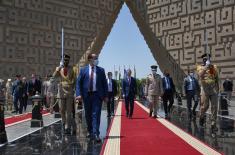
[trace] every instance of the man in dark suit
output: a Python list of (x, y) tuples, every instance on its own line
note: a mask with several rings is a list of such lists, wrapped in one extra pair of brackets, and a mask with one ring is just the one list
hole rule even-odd
[(35, 74), (32, 74), (31, 78), (32, 78), (28, 83), (28, 89), (27, 90), (28, 96), (34, 96), (36, 93), (37, 92), (41, 93), (41, 81), (36, 78)]
[(28, 102), (28, 96), (27, 94), (28, 82), (26, 81), (26, 77), (24, 77), (22, 78), (23, 88), (23, 106), (25, 113), (26, 111), (26, 110)]
[(107, 117), (114, 116), (114, 98), (117, 94), (117, 85), (116, 80), (112, 79), (112, 72), (108, 72), (108, 77), (107, 81), (108, 87), (108, 95), (107, 110)]
[[(162, 79), (163, 87), (163, 92), (164, 92), (162, 97), (163, 101), (164, 109), (165, 113), (165, 117), (167, 118), (170, 111), (174, 102), (174, 100), (175, 86), (172, 79), (170, 76), (169, 72), (166, 70), (165, 69), (164, 76)], [(170, 102), (168, 106), (168, 101)]]
[[(13, 82), (12, 93), (14, 106), (15, 110), (11, 113), (15, 113), (20, 112), (18, 113), (22, 114), (23, 108), (23, 84), (21, 80), (21, 75), (16, 75), (16, 80)], [(18, 100), (20, 104), (20, 106), (18, 106)]]
[(104, 69), (98, 66), (98, 56), (95, 54), (90, 54), (89, 53), (88, 58), (89, 65), (85, 66), (86, 67), (81, 68), (79, 75), (77, 79), (76, 88), (76, 100), (80, 101), (83, 100), (84, 104), (86, 121), (87, 125), (88, 133), (89, 131), (88, 137), (93, 138), (97, 141), (95, 142), (101, 142), (101, 141), (99, 137), (100, 132), (99, 132), (101, 113), (102, 103), (103, 101), (107, 101), (107, 87), (108, 89), (106, 77)]
[(224, 82), (223, 83), (223, 88), (225, 93), (226, 91), (227, 97), (227, 98), (230, 102), (231, 100), (231, 98), (233, 90), (233, 81), (227, 76)]
[[(193, 70), (189, 71), (191, 70), (188, 71), (188, 75), (189, 76), (185, 77), (184, 82), (184, 89), (187, 101), (188, 114), (188, 118), (190, 122), (192, 119), (192, 115), (194, 120), (196, 119), (196, 109), (198, 105), (198, 103), (200, 92), (200, 87), (198, 81), (194, 76), (194, 72)], [(193, 112), (191, 109), (192, 105), (192, 100), (194, 100)]]
[(122, 80), (122, 94), (125, 100), (126, 116), (127, 117), (131, 119), (133, 114), (134, 106), (134, 101), (137, 91), (136, 79), (133, 77), (131, 77), (131, 71), (129, 68), (127, 71), (127, 77)]

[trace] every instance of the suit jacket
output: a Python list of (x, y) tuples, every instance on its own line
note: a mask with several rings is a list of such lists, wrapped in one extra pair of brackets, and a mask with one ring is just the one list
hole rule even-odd
[(26, 97), (27, 95), (28, 84), (29, 83), (25, 81), (25, 83), (23, 83), (23, 93)]
[[(76, 86), (76, 96), (83, 96), (81, 97), (86, 98), (88, 96), (89, 84), (89, 65), (85, 66), (86, 67), (81, 68), (79, 75), (77, 79)], [(98, 66), (96, 66), (96, 90), (101, 98), (103, 99), (103, 98), (107, 97), (107, 89), (108, 89), (106, 77), (104, 69)]]
[(32, 80), (31, 79), (28, 83), (28, 85), (27, 92), (31, 95), (29, 96), (35, 95), (35, 94), (37, 90), (40, 94), (41, 92), (41, 81), (37, 79), (36, 78), (34, 84)]
[(175, 91), (175, 86), (171, 77), (169, 75), (168, 77), (170, 85), (170, 89), (165, 88), (167, 87), (166, 84), (165, 78), (167, 77), (163, 77), (162, 80), (163, 88), (164, 94), (166, 91), (169, 92), (174, 93)]
[[(197, 79), (193, 77), (191, 77), (193, 81), (191, 81), (195, 83), (193, 84), (194, 86), (194, 90), (193, 91), (198, 94), (200, 93), (200, 87)], [(190, 78), (188, 75), (184, 80), (184, 88), (185, 94), (187, 94), (189, 85), (190, 85)]]
[(122, 94), (126, 96), (132, 97), (136, 97), (135, 96), (137, 92), (137, 88), (136, 79), (132, 77), (131, 78), (131, 82), (129, 85), (129, 82), (127, 78), (123, 79), (122, 82)]
[(23, 97), (23, 84), (21, 80), (16, 80), (13, 82), (12, 91), (12, 95), (15, 96)]
[(225, 80), (223, 84), (224, 91), (233, 91), (233, 82), (230, 80)]
[(116, 80), (112, 79), (112, 95), (115, 96), (117, 95), (117, 84)]

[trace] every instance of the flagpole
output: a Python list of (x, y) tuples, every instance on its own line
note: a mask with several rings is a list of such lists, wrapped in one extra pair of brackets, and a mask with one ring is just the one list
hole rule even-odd
[(62, 32), (61, 37), (61, 59), (62, 57), (61, 62), (62, 60), (61, 64), (64, 65), (63, 62), (64, 64), (64, 29), (62, 26), (62, 30), (61, 34)]

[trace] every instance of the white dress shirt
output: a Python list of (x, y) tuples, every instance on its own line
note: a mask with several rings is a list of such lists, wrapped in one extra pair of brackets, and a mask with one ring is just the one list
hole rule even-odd
[(109, 79), (107, 80), (108, 84), (108, 92), (112, 92), (112, 79), (107, 78)]

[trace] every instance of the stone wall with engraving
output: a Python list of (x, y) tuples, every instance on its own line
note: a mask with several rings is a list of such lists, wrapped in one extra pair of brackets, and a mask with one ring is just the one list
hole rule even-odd
[(205, 52), (206, 46), (211, 54), (213, 63), (219, 67), (221, 72), (220, 74), (221, 80), (228, 76), (235, 78), (235, 24), (235, 0), (146, 0), (147, 11), (147, 15), (146, 19), (152, 30), (161, 41), (174, 59), (180, 64), (182, 69), (186, 71), (188, 66), (194, 68), (197, 63), (201, 63), (200, 56)]
[(0, 74), (0, 78), (8, 78), (14, 76), (15, 74), (30, 75), (33, 71), (42, 76), (53, 72), (55, 66), (59, 64), (61, 52), (61, 27), (64, 26), (65, 36), (65, 53), (68, 53), (71, 57), (71, 63), (73, 64), (78, 62), (91, 43), (101, 30), (107, 23), (109, 18), (112, 14), (114, 9), (120, 4), (120, 0), (0, 0)]

